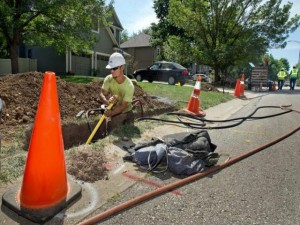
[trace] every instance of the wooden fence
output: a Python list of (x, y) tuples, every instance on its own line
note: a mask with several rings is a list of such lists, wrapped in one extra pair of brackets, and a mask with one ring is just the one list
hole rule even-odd
[[(20, 73), (32, 71), (37, 71), (37, 59), (23, 58), (18, 58), (19, 72)], [(11, 60), (9, 59), (0, 59), (0, 75), (11, 74)]]

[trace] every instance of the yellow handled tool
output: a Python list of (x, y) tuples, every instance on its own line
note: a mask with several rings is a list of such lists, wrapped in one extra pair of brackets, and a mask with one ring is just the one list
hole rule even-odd
[[(106, 117), (104, 114), (103, 114), (100, 119), (96, 126), (95, 127), (93, 131), (89, 137), (86, 143), (86, 144), (90, 144), (90, 143), (92, 140), (97, 131)], [(113, 105), (113, 103), (110, 103), (107, 107), (107, 109), (111, 109)]]

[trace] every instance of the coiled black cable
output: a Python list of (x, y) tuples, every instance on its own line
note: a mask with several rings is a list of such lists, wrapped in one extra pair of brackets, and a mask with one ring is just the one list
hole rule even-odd
[[(154, 120), (164, 122), (177, 124), (181, 124), (190, 128), (195, 129), (224, 129), (234, 127), (239, 125), (243, 123), (244, 121), (249, 120), (253, 120), (264, 119), (282, 115), (288, 113), (292, 112), (293, 110), (287, 108), (286, 107), (288, 106), (262, 106), (258, 107), (251, 113), (247, 116), (243, 117), (239, 117), (230, 119), (222, 120), (210, 120), (190, 114), (186, 113), (171, 112), (164, 114), (167, 115), (176, 115), (179, 121), (169, 120), (156, 118), (146, 117), (138, 118), (137, 121), (146, 120)], [(252, 116), (259, 110), (264, 108), (279, 108), (281, 109), (286, 108), (286, 109), (286, 111), (269, 115), (265, 116)], [(226, 122), (237, 121), (238, 119), (239, 121), (233, 124), (223, 126), (209, 127), (205, 127), (207, 121), (208, 122), (212, 123), (216, 122), (220, 123), (222, 122)], [(185, 117), (193, 120), (197, 120), (198, 122), (199, 123), (191, 122), (185, 122), (180, 119), (181, 117)]]

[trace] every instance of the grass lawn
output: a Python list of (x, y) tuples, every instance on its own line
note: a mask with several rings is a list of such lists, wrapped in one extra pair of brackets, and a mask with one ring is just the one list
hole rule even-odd
[[(149, 94), (155, 96), (168, 99), (172, 101), (176, 108), (180, 109), (186, 107), (192, 93), (193, 89), (194, 81), (191, 86), (186, 86), (188, 85), (181, 86), (158, 83), (138, 82), (138, 85), (141, 86), (144, 91)], [(201, 108), (205, 109), (233, 99), (233, 96), (219, 92), (213, 92), (201, 91), (200, 98), (200, 102)], [(103, 79), (103, 78), (87, 76), (62, 76), (60, 77), (68, 82), (79, 83), (88, 83), (96, 79)]]
[[(193, 86), (174, 86), (166, 84), (157, 83), (139, 82), (138, 81), (138, 85), (140, 85), (145, 92), (151, 95), (157, 96), (169, 99), (174, 101), (175, 106), (179, 108), (183, 108), (186, 107), (191, 95), (193, 90)], [(206, 109), (208, 108), (230, 100), (233, 99), (233, 96), (226, 94), (220, 93), (222, 92), (201, 91), (200, 96), (200, 102), (201, 108)]]

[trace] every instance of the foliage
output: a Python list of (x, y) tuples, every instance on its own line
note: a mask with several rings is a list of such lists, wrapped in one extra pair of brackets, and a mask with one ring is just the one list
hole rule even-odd
[[(163, 46), (166, 41), (167, 41), (169, 36), (173, 36), (184, 37), (184, 30), (174, 25), (167, 16), (168, 16), (169, 6), (169, 0), (154, 0), (154, 8), (156, 15), (159, 20), (159, 24), (151, 24), (151, 31), (152, 29), (151, 38), (151, 42), (152, 46), (156, 47), (159, 46)], [(165, 59), (169, 60), (166, 55), (165, 57), (164, 49), (163, 48), (160, 54), (160, 60), (165, 60)], [(185, 64), (179, 61), (178, 62), (178, 63), (183, 64)]]
[(129, 40), (129, 35), (127, 30), (125, 30), (127, 29), (123, 30), (121, 34), (121, 38), (120, 42), (123, 43)]
[(270, 57), (269, 68), (268, 66), (269, 72), (269, 79), (274, 80), (278, 79), (277, 78), (277, 74), (280, 70), (281, 68), (285, 68), (286, 71), (288, 71), (290, 70), (290, 66), (287, 59), (283, 58), (282, 58), (278, 60), (273, 58), (272, 54)]
[(23, 43), (30, 45), (35, 45), (43, 47), (50, 46), (54, 48), (57, 52), (65, 53), (67, 47), (74, 52), (87, 52), (96, 41), (95, 36), (91, 29), (101, 24), (107, 25), (106, 16), (109, 15), (109, 8), (105, 6), (105, 0), (54, 0), (50, 1), (46, 0), (20, 0), (18, 1), (0, 1), (0, 37), (10, 50), (9, 54), (12, 60), (12, 72), (16, 73), (18, 69), (17, 60), (19, 46)]
[(184, 40), (177, 36), (170, 36), (168, 40), (165, 42), (164, 43), (163, 47), (164, 51), (164, 55), (167, 60), (175, 62), (179, 62), (182, 65), (186, 67), (189, 67), (190, 63), (193, 62), (192, 51), (192, 49)]
[(161, 45), (169, 39), (173, 39), (173, 35), (180, 36), (181, 40), (186, 42), (190, 47), (196, 62), (213, 67), (218, 76), (220, 71), (225, 76), (237, 65), (247, 64), (252, 61), (255, 65), (271, 46), (282, 47), (286, 45), (285, 41), (289, 34), (295, 30), (299, 25), (300, 16), (296, 15), (291, 18), (289, 16), (292, 4), (281, 5), (281, 0), (271, 0), (267, 1), (259, 0), (221, 0), (217, 1), (213, 0), (170, 0), (166, 1), (162, 0), (155, 0), (154, 5), (155, 11), (159, 19), (159, 23), (153, 27), (153, 45)]

